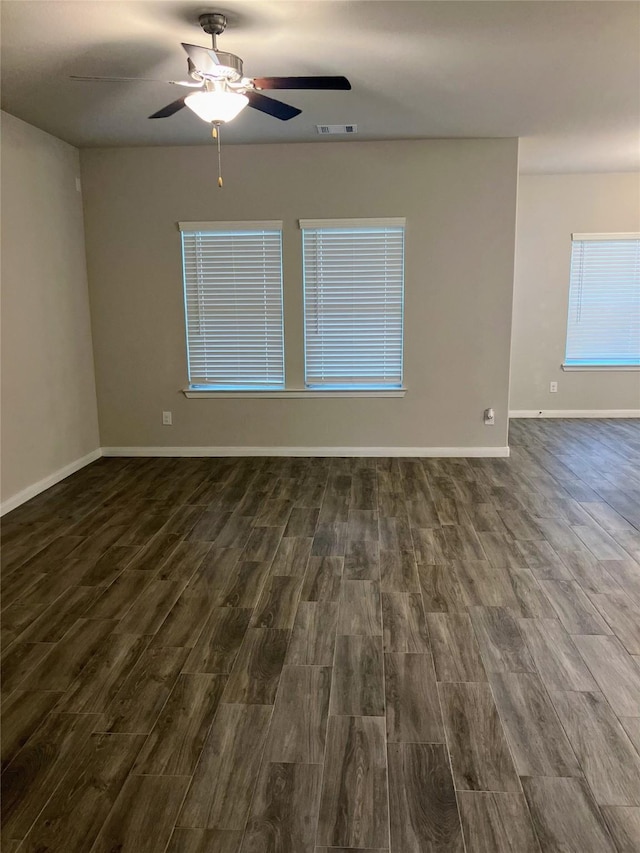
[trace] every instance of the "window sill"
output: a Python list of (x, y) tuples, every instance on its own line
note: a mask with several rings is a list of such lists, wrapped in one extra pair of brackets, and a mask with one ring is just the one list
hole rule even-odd
[(561, 367), (564, 372), (581, 371), (640, 371), (640, 364), (636, 365), (610, 364), (599, 364), (595, 363), (591, 364), (566, 364), (562, 363)]
[(403, 398), (406, 393), (406, 388), (388, 389), (335, 389), (319, 390), (305, 389), (249, 390), (240, 390), (236, 391), (222, 390), (183, 388), (183, 393), (189, 399), (212, 398), (222, 399), (241, 398), (349, 398), (357, 397), (370, 398)]

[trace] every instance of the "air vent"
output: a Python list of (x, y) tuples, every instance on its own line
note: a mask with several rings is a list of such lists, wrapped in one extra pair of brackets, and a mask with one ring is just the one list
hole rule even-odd
[(316, 125), (318, 134), (320, 135), (343, 134), (352, 134), (357, 133), (357, 124), (348, 124), (346, 125)]

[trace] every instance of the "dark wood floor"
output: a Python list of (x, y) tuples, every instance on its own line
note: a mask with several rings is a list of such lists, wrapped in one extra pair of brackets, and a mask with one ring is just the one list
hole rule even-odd
[(513, 421), (510, 459), (101, 459), (3, 519), (3, 851), (79, 853), (343, 853), (347, 850), (401, 853), (632, 853), (640, 848), (640, 425), (637, 421)]

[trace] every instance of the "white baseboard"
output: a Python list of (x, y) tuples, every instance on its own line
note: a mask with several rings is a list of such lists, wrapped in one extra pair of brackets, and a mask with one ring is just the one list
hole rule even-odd
[(102, 456), (102, 450), (99, 448), (59, 469), (48, 476), (29, 486), (4, 501), (0, 505), (0, 516), (2, 516), (54, 485)]
[(610, 410), (599, 409), (597, 410), (515, 410), (509, 411), (509, 417), (514, 419), (519, 418), (589, 418), (593, 419), (600, 418), (640, 418), (640, 409), (632, 409)]
[(486, 447), (308, 447), (262, 447), (188, 447), (102, 447), (102, 456), (169, 457), (210, 457), (253, 456), (340, 457), (509, 457), (510, 450), (508, 446)]

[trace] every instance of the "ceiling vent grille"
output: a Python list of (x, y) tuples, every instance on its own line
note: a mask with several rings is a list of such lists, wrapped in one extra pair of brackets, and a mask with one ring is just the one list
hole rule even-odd
[(316, 125), (317, 131), (319, 135), (351, 134), (357, 133), (357, 124), (347, 124), (345, 125)]

